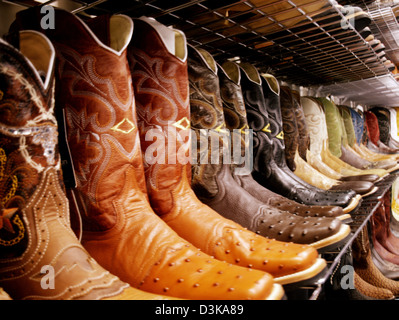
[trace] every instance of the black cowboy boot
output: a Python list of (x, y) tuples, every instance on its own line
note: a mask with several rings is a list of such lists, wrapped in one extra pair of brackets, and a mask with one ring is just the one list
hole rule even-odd
[(289, 169), (285, 160), (285, 155), (284, 150), (277, 145), (272, 138), (266, 105), (263, 94), (261, 77), (258, 72), (252, 65), (246, 64), (241, 64), (242, 87), (246, 108), (249, 127), (254, 130), (254, 169), (252, 173), (253, 177), (263, 186), (292, 200), (309, 205), (334, 205), (343, 207), (345, 212), (353, 211), (360, 202), (360, 197), (357, 197), (355, 192), (351, 191), (345, 192), (337, 192), (321, 190), (305, 182), (299, 178)]
[[(238, 65), (230, 61), (226, 61), (219, 70), (220, 91), (223, 104), (224, 117), (227, 128), (233, 133), (233, 130), (240, 130), (237, 134), (242, 142), (241, 146), (243, 150), (242, 155), (244, 157), (252, 152), (245, 141), (249, 132), (248, 127), (247, 117), (240, 82), (240, 71)], [(297, 202), (284, 197), (266, 188), (253, 179), (251, 172), (242, 172), (245, 168), (239, 167), (240, 172), (238, 175), (236, 170), (232, 171), (233, 177), (246, 191), (259, 200), (271, 206), (302, 216), (315, 216), (336, 217), (346, 222), (351, 217), (344, 213), (342, 208), (337, 206), (313, 206), (301, 204)], [(265, 98), (267, 104), (274, 105), (274, 101), (279, 99), (279, 87), (276, 79), (272, 75), (266, 85), (270, 85), (270, 93), (264, 90)], [(271, 124), (271, 129), (277, 139), (282, 140), (284, 136), (282, 130), (278, 131), (279, 126)]]

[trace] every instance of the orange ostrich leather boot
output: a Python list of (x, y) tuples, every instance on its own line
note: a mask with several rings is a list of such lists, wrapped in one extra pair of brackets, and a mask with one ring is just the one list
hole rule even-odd
[(0, 200), (0, 284), (13, 299), (54, 300), (97, 300), (101, 299), (124, 300), (141, 300), (170, 299), (164, 296), (156, 295), (133, 288), (99, 265), (89, 254), (79, 242), (70, 226), (70, 214), (60, 169), (61, 163), (58, 151), (57, 122), (54, 113), (54, 47), (44, 35), (35, 31), (22, 31), (14, 37), (18, 50), (0, 39)]
[[(126, 48), (132, 36), (134, 27), (132, 20), (125, 15), (103, 16), (85, 23), (77, 17), (63, 10), (55, 9), (56, 27), (45, 31), (54, 44), (57, 54), (57, 105), (64, 108), (65, 117), (66, 140), (69, 146), (76, 177), (76, 187), (68, 191), (73, 216), (81, 215), (82, 243), (87, 250), (103, 267), (134, 287), (153, 293), (186, 299), (279, 299), (284, 295), (281, 285), (275, 284), (272, 276), (264, 272), (236, 266), (214, 259), (180, 237), (152, 211), (147, 198), (131, 76), (126, 55)], [(27, 28), (38, 26), (37, 11), (23, 11), (16, 19)]]
[(150, 18), (143, 17), (135, 20), (135, 32), (128, 50), (128, 55), (137, 105), (138, 120), (145, 167), (148, 195), (152, 207), (157, 214), (183, 238), (218, 259), (237, 265), (267, 271), (275, 277), (275, 281), (281, 283), (296, 282), (305, 273), (308, 278), (312, 271), (315, 276), (322, 270), (325, 263), (324, 259), (318, 259), (318, 250), (306, 245), (294, 245), (260, 236), (223, 217), (200, 201), (192, 190), (190, 183), (191, 170), (190, 161), (191, 142), (189, 90), (187, 64), (187, 48), (185, 36), (181, 31), (169, 28)]

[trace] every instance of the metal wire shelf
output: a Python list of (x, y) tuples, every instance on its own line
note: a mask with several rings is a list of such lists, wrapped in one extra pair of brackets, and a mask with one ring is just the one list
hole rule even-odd
[(331, 95), (340, 99), (342, 104), (346, 104), (349, 102), (357, 102), (355, 103), (371, 106), (399, 106), (399, 82), (391, 75), (384, 75), (376, 77), (357, 81), (336, 83), (335, 84), (319, 86), (316, 90), (320, 96), (327, 96)]
[[(192, 45), (203, 48), (211, 53), (218, 62), (234, 58), (252, 63), (262, 72), (272, 73), (279, 79), (301, 86), (307, 86), (360, 80), (388, 74), (388, 70), (371, 46), (364, 40), (356, 30), (348, 27), (348, 22), (344, 14), (327, 0), (212, 0), (176, 0), (164, 1), (160, 0), (112, 1), (100, 0), (95, 1), (65, 0), (63, 1), (47, 1), (47, 4), (56, 4), (61, 7), (69, 3), (74, 13), (89, 15), (98, 15), (106, 13), (123, 13), (132, 17), (138, 17), (143, 15), (152, 16), (165, 25), (170, 25), (185, 32), (188, 40)], [(12, 1), (26, 6), (35, 5), (34, 1), (28, 0)]]

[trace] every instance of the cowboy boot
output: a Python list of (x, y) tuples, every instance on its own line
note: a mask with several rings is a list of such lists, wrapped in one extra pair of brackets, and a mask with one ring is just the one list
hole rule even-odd
[(1, 288), (0, 289), (0, 301), (3, 300), (3, 301), (8, 300), (12, 300), (10, 296)]
[[(241, 144), (243, 157), (251, 153), (245, 141), (248, 133), (247, 129), (248, 125), (245, 107), (240, 84), (240, 73), (239, 66), (232, 62), (227, 61), (217, 70), (219, 71), (220, 91), (223, 104), (224, 118), (227, 127), (233, 135), (235, 130), (239, 130), (238, 137), (242, 142)], [(233, 169), (233, 177), (239, 185), (257, 199), (269, 205), (304, 217), (308, 216), (319, 217), (317, 216), (334, 217), (338, 218), (346, 223), (351, 216), (344, 214), (342, 207), (332, 206), (309, 206), (301, 204), (277, 194), (259, 184), (255, 181), (250, 173), (243, 172), (239, 166), (240, 173), (238, 174)], [(264, 90), (266, 100), (278, 98), (278, 94), (268, 96)], [(278, 82), (273, 76), (267, 84), (275, 84)], [(278, 133), (276, 138), (283, 139), (283, 133)], [(277, 87), (275, 93), (280, 88)]]
[(353, 258), (353, 264), (356, 274), (366, 282), (376, 287), (390, 290), (394, 296), (399, 296), (399, 283), (395, 281), (384, 276), (374, 263), (372, 259), (367, 225), (360, 232), (358, 236), (354, 240), (352, 244)]
[(370, 221), (371, 223), (371, 236), (372, 241), (370, 247), (372, 260), (375, 265), (382, 274), (387, 278), (396, 280), (399, 279), (399, 256), (389, 251), (386, 247), (386, 240), (384, 215), (383, 210), (384, 212), (383, 204), (381, 204), (377, 210), (373, 214)]
[[(198, 197), (205, 203), (223, 216), (236, 222), (252, 231), (263, 236), (281, 241), (308, 244), (320, 250), (336, 242), (336, 235), (340, 229), (341, 223), (328, 218), (320, 218), (300, 217), (267, 205), (253, 197), (237, 184), (231, 175), (230, 164), (224, 164), (226, 147), (223, 143), (219, 143), (219, 150), (216, 150), (217, 161), (212, 161), (212, 133), (218, 138), (223, 139), (222, 135), (217, 133), (226, 133), (222, 100), (220, 95), (218, 71), (219, 67), (209, 53), (204, 50), (189, 46), (188, 55), (188, 68), (190, 89), (191, 125), (198, 138), (205, 129), (210, 133), (208, 149), (204, 151), (207, 159), (211, 160), (204, 163), (199, 162), (193, 164), (193, 178), (192, 186)], [(303, 234), (309, 235), (313, 233), (317, 238), (307, 237)], [(198, 159), (204, 154), (200, 147)], [(235, 138), (225, 135), (230, 140)], [(308, 225), (314, 226), (310, 231)], [(241, 140), (239, 150), (241, 155)]]
[[(327, 138), (323, 141), (321, 154), (323, 161), (327, 164), (332, 168), (341, 173), (346, 175), (369, 174), (376, 174), (382, 178), (388, 175), (390, 173), (384, 169), (360, 169), (355, 167), (340, 159), (342, 152), (340, 141), (342, 136), (342, 129), (340, 121), (336, 120), (334, 106), (330, 101), (324, 98), (318, 98), (317, 101), (319, 102), (321, 110), (320, 111), (325, 117), (325, 124), (327, 132)], [(331, 111), (331, 117), (328, 118), (329, 122), (327, 122), (327, 115), (324, 109), (325, 107), (322, 101), (326, 102), (326, 106), (330, 109), (327, 110)], [(330, 135), (332, 140), (330, 142)]]
[[(57, 81), (57, 100), (64, 105), (67, 137), (76, 174), (76, 188), (69, 190), (69, 197), (75, 216), (81, 213), (82, 225), (82, 242), (91, 255), (103, 266), (133, 286), (149, 292), (187, 299), (280, 299), (283, 293), (281, 286), (275, 284), (271, 275), (255, 270), (255, 272), (214, 259), (180, 237), (155, 214), (149, 204), (145, 188), (145, 182), (135, 109), (135, 100), (127, 57), (127, 48), (133, 32), (133, 21), (125, 15), (103, 16), (91, 21), (92, 28), (71, 13), (57, 9), (55, 20), (68, 26), (56, 25), (55, 29), (48, 31), (57, 50)], [(19, 20), (22, 24), (34, 20), (39, 11), (20, 13)]]
[[(297, 124), (298, 130), (296, 135), (298, 139), (298, 148), (295, 152), (295, 160), (296, 168), (294, 172), (297, 175), (303, 180), (313, 185), (325, 190), (337, 190), (339, 191), (352, 190), (364, 197), (376, 192), (377, 189), (373, 183), (365, 181), (340, 181), (329, 177), (311, 166), (306, 160), (307, 151), (309, 150), (310, 141), (303, 109), (301, 105), (299, 93), (292, 90), (291, 92), (293, 103), (291, 106), (282, 106), (281, 109), (287, 109), (286, 113), (293, 112), (295, 115), (295, 120)], [(289, 88), (285, 88), (284, 89), (289, 90)]]
[(397, 149), (393, 149), (388, 147), (388, 146), (381, 142), (380, 137), (380, 131), (378, 123), (378, 120), (375, 114), (370, 111), (366, 111), (364, 112), (365, 116), (365, 121), (368, 134), (368, 140), (367, 147), (372, 148), (374, 149), (370, 149), (379, 153), (386, 154), (395, 154), (399, 151)]
[[(289, 130), (285, 131), (285, 139), (289, 141), (296, 140), (295, 147), (297, 149), (290, 151), (294, 156), (294, 174), (304, 181), (322, 190), (341, 191), (354, 191), (361, 196), (365, 196), (372, 192), (376, 191), (372, 183), (364, 181), (339, 181), (325, 175), (306, 162), (306, 156), (309, 149), (310, 140), (308, 137), (306, 122), (302, 106), (300, 104), (300, 97), (296, 98), (294, 93), (289, 87), (283, 86), (282, 91), (281, 107), (282, 119), (284, 128), (297, 128), (297, 130)], [(301, 148), (302, 152), (298, 152)], [(303, 143), (300, 141), (306, 141)]]
[[(155, 212), (182, 237), (216, 258), (233, 264), (267, 271), (275, 277), (275, 281), (281, 283), (285, 281), (293, 282), (292, 274), (298, 275), (299, 267), (308, 274), (309, 268), (320, 266), (316, 250), (309, 246), (299, 246), (287, 255), (282, 253), (285, 244), (263, 237), (243, 228), (238, 224), (221, 216), (197, 198), (190, 185), (191, 168), (190, 163), (190, 111), (187, 66), (187, 49), (185, 36), (181, 31), (169, 28), (159, 23), (154, 19), (144, 17), (135, 21), (136, 32), (129, 47), (129, 56), (137, 104), (137, 109), (142, 147), (146, 169), (145, 168), (149, 200)], [(301, 253), (300, 265), (296, 266), (289, 263), (294, 252)], [(152, 145), (155, 136), (158, 142), (157, 146)], [(265, 248), (273, 249), (265, 255)]]
[(286, 164), (284, 150), (275, 145), (270, 135), (270, 125), (264, 100), (261, 83), (261, 78), (256, 68), (249, 64), (240, 64), (241, 76), (241, 82), (246, 108), (249, 127), (254, 130), (254, 169), (252, 173), (253, 177), (262, 185), (292, 200), (309, 205), (334, 205), (343, 207), (346, 212), (354, 210), (360, 201), (360, 197), (357, 197), (355, 193), (351, 191), (347, 193), (325, 191), (312, 186), (308, 184), (293, 174)]
[(376, 115), (379, 129), (380, 137), (380, 141), (386, 145), (388, 146), (390, 142), (390, 130), (391, 132), (390, 124), (389, 111), (386, 109), (382, 107), (375, 107), (369, 110), (370, 111)]
[(367, 160), (371, 162), (371, 166), (386, 169), (389, 173), (397, 169), (397, 160), (386, 158), (386, 159), (370, 157), (358, 150), (361, 150), (357, 145), (355, 141), (353, 126), (350, 116), (350, 111), (349, 113), (348, 107), (341, 106), (337, 106), (340, 112), (344, 136), (343, 144), (344, 144), (346, 150), (354, 155), (359, 158)]
[(331, 101), (325, 98), (319, 98), (323, 105), (325, 113), (330, 145), (329, 145), (331, 152), (345, 162), (359, 169), (386, 169), (387, 171), (392, 167), (396, 165), (396, 162), (372, 161), (367, 160), (361, 157), (347, 147), (346, 132), (337, 106)]
[(387, 240), (384, 244), (385, 247), (391, 252), (397, 255), (399, 255), (399, 238), (396, 237), (391, 231), (390, 225), (391, 217), (391, 197), (392, 199), (391, 193), (392, 193), (390, 188), (386, 193), (383, 198), (384, 203), (384, 212), (381, 212), (385, 215), (383, 216), (384, 220), (384, 223), (386, 235), (386, 240)]
[(395, 299), (395, 297), (391, 291), (387, 289), (380, 287), (375, 286), (365, 281), (355, 272), (354, 273), (354, 284), (356, 289), (362, 294), (372, 299), (385, 300), (391, 300)]
[[(311, 165), (317, 168), (328, 176), (331, 169), (333, 172), (332, 178), (344, 181), (356, 180), (369, 181), (374, 183), (379, 181), (381, 179), (379, 175), (367, 173), (362, 174), (361, 171), (357, 172), (346, 172), (344, 173), (337, 163), (333, 163), (333, 165), (324, 161), (322, 154), (324, 147), (327, 143), (328, 139), (328, 135), (324, 112), (323, 112), (319, 102), (314, 98), (308, 96), (304, 97), (301, 97), (301, 105), (302, 105), (310, 135), (310, 144), (309, 151), (307, 155), (307, 159)], [(335, 172), (338, 176), (334, 176)]]
[(14, 36), (18, 50), (0, 39), (0, 84), (1, 88), (0, 111), (1, 118), (0, 129), (0, 181), (1, 185), (0, 264), (0, 284), (15, 299), (55, 300), (78, 299), (110, 299), (114, 300), (153, 299), (168, 299), (166, 297), (150, 294), (133, 288), (100, 266), (82, 246), (71, 229), (68, 203), (61, 175), (61, 160), (58, 152), (57, 123), (54, 113), (54, 65), (55, 51), (49, 40), (43, 34), (33, 31), (22, 31)]

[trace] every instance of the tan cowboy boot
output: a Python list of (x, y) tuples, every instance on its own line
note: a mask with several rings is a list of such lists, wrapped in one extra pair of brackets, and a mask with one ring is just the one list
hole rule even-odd
[(1, 200), (0, 241), (0, 285), (15, 299), (53, 300), (92, 299), (133, 300), (167, 299), (167, 297), (155, 295), (132, 288), (98, 264), (81, 245), (70, 227), (69, 208), (60, 170), (61, 162), (58, 152), (57, 123), (54, 113), (54, 81), (53, 74), (55, 51), (49, 40), (43, 34), (33, 31), (22, 31), (17, 34), (19, 51), (0, 39), (0, 78), (2, 79), (0, 105), (0, 196)]
[[(136, 98), (142, 147), (145, 161), (148, 195), (155, 212), (182, 237), (216, 258), (234, 264), (267, 271), (275, 277), (276, 282), (283, 283), (296, 281), (296, 277), (301, 275), (300, 270), (310, 276), (310, 272), (319, 273), (322, 262), (317, 260), (317, 250), (307, 246), (299, 246), (288, 252), (284, 249), (285, 244), (272, 239), (267, 239), (245, 229), (236, 223), (221, 216), (197, 198), (190, 186), (190, 111), (187, 66), (187, 51), (185, 35), (181, 31), (166, 27), (152, 18), (143, 18), (135, 20), (136, 32), (129, 47), (129, 57)], [(290, 264), (294, 255), (299, 258), (298, 263)], [(154, 145), (155, 137), (158, 145)]]
[[(69, 190), (69, 199), (75, 215), (80, 212), (82, 220), (82, 242), (91, 255), (105, 268), (133, 286), (149, 292), (187, 299), (280, 299), (283, 294), (282, 285), (276, 285), (271, 275), (260, 271), (234, 266), (212, 258), (181, 238), (152, 211), (146, 194), (144, 172), (135, 111), (135, 101), (126, 50), (133, 33), (132, 19), (124, 15), (102, 16), (90, 21), (90, 27), (71, 13), (56, 9), (55, 14), (56, 28), (49, 31), (57, 52), (57, 78), (58, 82), (57, 99), (65, 111), (67, 140), (71, 153), (76, 175), (76, 188)], [(22, 23), (35, 22), (38, 12), (29, 10), (19, 13), (18, 21)]]

